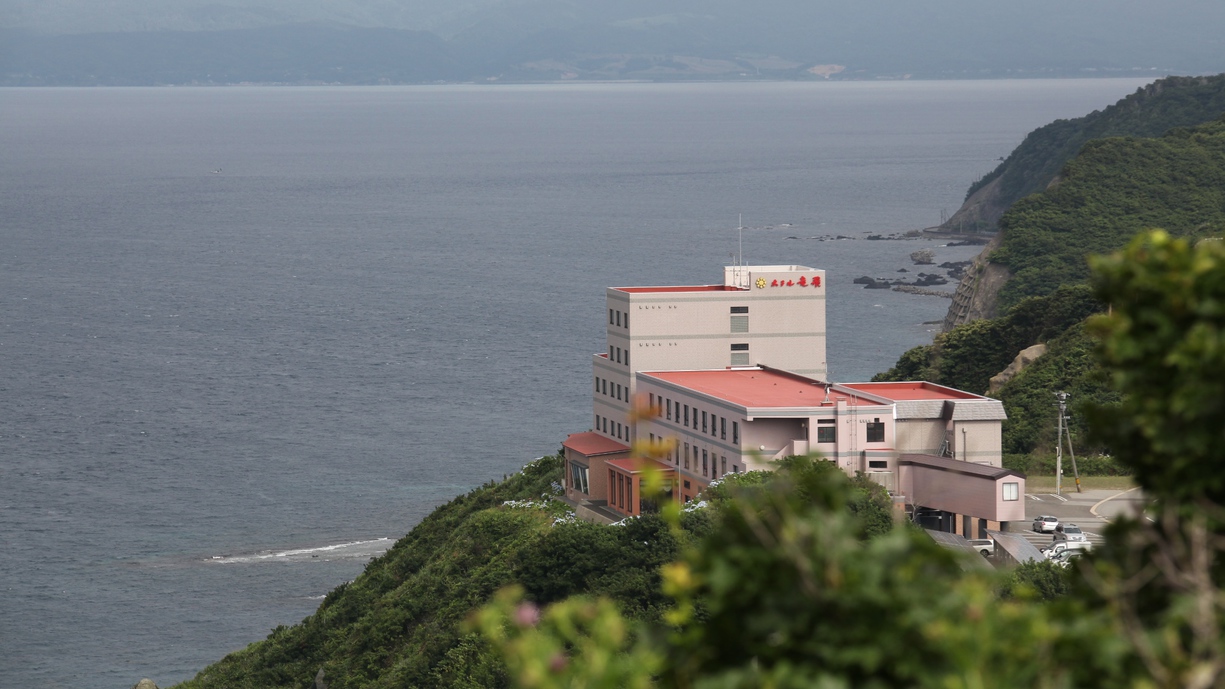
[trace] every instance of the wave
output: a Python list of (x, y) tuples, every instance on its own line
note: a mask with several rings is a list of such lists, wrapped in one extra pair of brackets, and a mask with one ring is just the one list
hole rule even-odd
[(305, 561), (315, 559), (333, 560), (376, 556), (386, 551), (392, 541), (388, 536), (376, 539), (356, 541), (316, 547), (274, 551), (265, 551), (251, 554), (233, 555), (216, 555), (208, 558), (208, 562), (226, 564), (254, 563), (272, 561)]

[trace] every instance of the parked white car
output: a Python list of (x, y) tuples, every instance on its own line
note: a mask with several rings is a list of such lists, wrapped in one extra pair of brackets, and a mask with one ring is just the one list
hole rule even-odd
[(1033, 524), (1033, 531), (1041, 533), (1050, 533), (1054, 532), (1060, 523), (1057, 517), (1046, 515), (1035, 517)]
[(984, 539), (966, 539), (970, 546), (979, 552), (985, 557), (989, 557), (994, 554), (995, 548), (995, 541), (991, 538)]
[(1088, 552), (1092, 549), (1091, 543), (1087, 541), (1059, 541), (1052, 545), (1041, 550), (1046, 559), (1051, 560), (1064, 560), (1071, 557)]

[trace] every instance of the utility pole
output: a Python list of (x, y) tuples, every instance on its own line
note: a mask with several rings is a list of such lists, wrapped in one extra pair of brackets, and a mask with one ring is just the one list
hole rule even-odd
[(1062, 461), (1062, 443), (1064, 412), (1067, 394), (1061, 391), (1054, 394), (1058, 400), (1059, 411), (1057, 425), (1056, 469), (1055, 482), (1056, 495), (1061, 495)]
[[(1062, 462), (1063, 439), (1066, 421), (1070, 419), (1066, 413), (1066, 403), (1069, 396), (1065, 391), (1055, 392), (1059, 408), (1056, 459), (1056, 494), (1061, 496)], [(1067, 441), (1075, 479), (1075, 485), (1078, 493), (1083, 493), (1075, 460), (1069, 429)]]

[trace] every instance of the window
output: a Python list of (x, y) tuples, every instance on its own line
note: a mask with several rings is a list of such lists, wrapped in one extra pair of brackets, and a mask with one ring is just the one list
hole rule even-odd
[(817, 431), (817, 443), (836, 443), (836, 428), (834, 420), (819, 420)]
[(672, 401), (668, 398), (665, 402), (666, 416), (667, 420), (672, 420)]
[(571, 487), (584, 494), (589, 494), (588, 472), (588, 468), (576, 463), (570, 462), (571, 474)]
[(732, 469), (732, 473), (739, 473), (739, 469), (738, 465), (733, 464)]
[(619, 506), (624, 507), (625, 502), (624, 501), (625, 496), (624, 491), (624, 476), (620, 474), (617, 474), (618, 494), (618, 502)]
[(616, 399), (621, 400), (621, 384), (614, 384), (614, 390)]
[(656, 404), (655, 401), (655, 397), (653, 393), (649, 393), (649, 408), (653, 410)]
[(599, 431), (600, 425), (600, 417), (599, 415), (595, 415), (595, 421), (594, 428)]
[(629, 367), (630, 361), (630, 356), (628, 350), (624, 352), (624, 364)]
[(1002, 483), (1002, 496), (1004, 501), (1015, 501), (1019, 499), (1019, 492), (1018, 490), (1019, 484), (1015, 482)]
[(740, 440), (739, 433), (739, 429), (738, 422), (733, 421), (732, 425), (733, 433), (733, 444), (739, 444)]
[(749, 345), (746, 343), (733, 343), (731, 346), (731, 366), (748, 366), (750, 361), (749, 352)]
[(879, 418), (874, 418), (874, 421), (867, 424), (867, 442), (884, 442), (885, 436), (885, 429), (884, 425)]
[(874, 469), (888, 469), (888, 460), (869, 460), (868, 464), (869, 468)]
[(683, 425), (687, 427), (689, 426), (689, 413), (690, 409), (688, 405), (684, 405), (684, 418)]
[(734, 306), (730, 308), (730, 314), (745, 314), (749, 313), (749, 306)]
[(605, 434), (607, 434), (609, 429), (608, 426), (608, 419), (604, 417), (603, 422), (603, 429), (602, 429)]
[(632, 511), (633, 503), (633, 481), (632, 477), (627, 477), (625, 483), (626, 503), (625, 503), (627, 511)]
[(624, 327), (628, 329), (629, 327), (629, 314), (628, 312), (624, 314), (624, 316), (623, 323)]
[(616, 321), (615, 325), (620, 326), (621, 324), (621, 313), (620, 311), (616, 311)]
[(684, 445), (684, 467), (687, 471), (690, 467), (690, 446), (687, 442)]
[(609, 309), (609, 323), (610, 325), (614, 324), (614, 311), (613, 309)]
[(720, 438), (725, 441), (727, 437), (727, 425), (725, 417), (720, 417)]
[(725, 475), (727, 472), (727, 460), (726, 456), (721, 456), (721, 474)]
[(734, 334), (747, 333), (749, 332), (748, 316), (740, 315), (741, 316), (734, 315), (730, 317), (730, 333)]
[(686, 480), (683, 483), (684, 488), (687, 489), (691, 488), (690, 481)]
[(705, 448), (702, 451), (702, 470), (703, 476), (707, 476), (709, 469), (708, 456), (708, 452)]
[(708, 424), (708, 414), (706, 411), (702, 411), (702, 417), (701, 415), (702, 422), (701, 426), (702, 428), (702, 432), (705, 433), (707, 432)]
[(595, 393), (599, 394), (600, 390), (600, 380), (597, 376), (594, 380), (595, 389)]

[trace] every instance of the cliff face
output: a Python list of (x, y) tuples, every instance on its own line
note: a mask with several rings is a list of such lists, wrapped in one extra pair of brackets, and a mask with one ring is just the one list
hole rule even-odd
[(1001, 245), (1002, 235), (997, 233), (974, 260), (961, 279), (954, 294), (952, 303), (942, 325), (942, 331), (946, 332), (959, 325), (975, 320), (996, 317), (997, 313), (996, 307), (1000, 290), (1011, 274), (1007, 267), (991, 263), (988, 259), (991, 253)]

